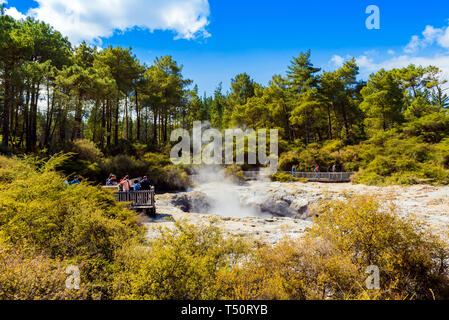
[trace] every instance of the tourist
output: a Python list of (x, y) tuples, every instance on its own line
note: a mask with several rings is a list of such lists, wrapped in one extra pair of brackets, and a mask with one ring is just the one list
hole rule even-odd
[(296, 165), (292, 167), (292, 176), (295, 177), (296, 177), (297, 167)]
[(76, 175), (74, 178), (70, 183), (70, 185), (80, 184), (81, 182), (81, 181)]
[(140, 182), (140, 186), (141, 190), (150, 190), (151, 186), (149, 181), (147, 177), (148, 176), (144, 176), (142, 180)]
[(140, 184), (138, 180), (134, 180), (133, 185), (134, 183), (134, 191), (140, 191), (141, 189)]
[(114, 174), (110, 174), (108, 180), (107, 178), (106, 185), (109, 186), (113, 186), (117, 185), (117, 179), (115, 175)]
[(128, 175), (126, 176), (121, 180), (120, 185), (122, 186), (122, 190), (125, 192), (129, 192), (131, 188), (131, 183), (129, 179), (129, 176)]
[(315, 179), (318, 179), (319, 177), (319, 171), (320, 173), (319, 169), (319, 165), (315, 165), (317, 166), (314, 168), (315, 175)]

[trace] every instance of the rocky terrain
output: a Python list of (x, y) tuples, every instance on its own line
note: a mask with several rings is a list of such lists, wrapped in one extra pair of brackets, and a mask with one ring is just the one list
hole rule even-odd
[(226, 233), (233, 236), (251, 237), (262, 242), (275, 243), (284, 237), (300, 237), (313, 222), (309, 208), (324, 199), (335, 199), (342, 198), (344, 194), (348, 195), (359, 194), (375, 194), (389, 198), (396, 204), (400, 215), (407, 216), (415, 215), (419, 219), (429, 225), (432, 231), (440, 234), (446, 237), (449, 226), (449, 186), (437, 187), (423, 185), (404, 187), (397, 186), (383, 187), (373, 187), (361, 185), (343, 184), (297, 183), (286, 183), (253, 181), (243, 186), (233, 185), (221, 182), (203, 183), (188, 192), (182, 193), (163, 194), (157, 196), (157, 206), (159, 215), (156, 219), (146, 218), (145, 222), (149, 227), (148, 236), (152, 237), (156, 227), (160, 226), (167, 227), (173, 226), (173, 221), (182, 220), (194, 224), (202, 224), (214, 221), (219, 224)]

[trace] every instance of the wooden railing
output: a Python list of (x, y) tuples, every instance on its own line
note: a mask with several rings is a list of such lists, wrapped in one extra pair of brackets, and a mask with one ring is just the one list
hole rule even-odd
[(130, 202), (132, 207), (137, 208), (150, 207), (154, 207), (155, 203), (155, 191), (153, 186), (150, 190), (134, 191), (120, 191), (115, 193), (115, 197), (117, 201), (122, 202)]
[(321, 172), (315, 173), (317, 172), (298, 172), (286, 171), (288, 172), (283, 172), (289, 174), (297, 178), (303, 178), (313, 182), (350, 182), (351, 180), (351, 176), (355, 174), (352, 172)]
[(119, 186), (103, 186), (103, 188), (113, 191), (115, 199), (119, 202), (125, 202), (130, 203), (129, 208), (136, 211), (140, 212), (144, 212), (152, 216), (156, 216), (155, 193), (155, 188), (152, 186), (150, 190), (132, 191), (117, 191)]

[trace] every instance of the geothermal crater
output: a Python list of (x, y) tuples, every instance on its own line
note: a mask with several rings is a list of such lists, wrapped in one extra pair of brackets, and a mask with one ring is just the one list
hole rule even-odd
[(387, 195), (397, 207), (397, 214), (404, 217), (414, 216), (428, 225), (432, 232), (436, 232), (447, 239), (449, 227), (449, 186), (436, 187), (430, 186), (418, 186), (402, 187), (398, 186), (382, 187), (373, 187), (361, 185), (343, 184), (297, 183), (281, 183), (261, 180), (257, 181), (251, 181), (244, 185), (237, 185), (229, 182), (219, 173), (214, 172), (201, 175), (192, 189), (182, 193), (172, 193), (160, 194), (156, 196), (158, 217), (154, 219), (147, 217), (141, 217), (148, 226), (148, 237), (153, 238), (158, 226), (173, 227), (173, 221), (179, 221), (183, 220), (194, 225), (199, 225), (218, 222), (225, 234), (232, 236), (250, 237), (266, 243), (275, 243), (286, 237), (294, 238), (302, 236), (314, 223), (309, 208), (325, 199), (329, 200), (342, 199), (346, 196), (361, 194), (377, 195), (381, 197)]
[(239, 186), (225, 183), (209, 182), (198, 186), (190, 191), (173, 195), (170, 201), (171, 204), (185, 212), (205, 214), (214, 214), (222, 216), (241, 218), (248, 217), (286, 217), (305, 220), (310, 219), (309, 204), (307, 200), (299, 198), (293, 194), (281, 188), (276, 188), (277, 183), (261, 183), (253, 182), (247, 185)]

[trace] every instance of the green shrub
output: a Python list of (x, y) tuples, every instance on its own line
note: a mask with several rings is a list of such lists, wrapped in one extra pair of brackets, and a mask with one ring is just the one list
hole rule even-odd
[(226, 178), (227, 179), (233, 183), (239, 184), (241, 185), (246, 183), (246, 179), (243, 171), (241, 167), (237, 165), (230, 165), (225, 167), (224, 173)]
[(282, 171), (290, 171), (294, 165), (298, 165), (300, 162), (299, 155), (292, 151), (289, 152), (281, 154), (280, 158), (279, 159), (279, 169)]
[(150, 166), (148, 176), (150, 180), (156, 187), (157, 191), (184, 191), (191, 185), (190, 178), (186, 172), (179, 167), (174, 165), (168, 165), (161, 168), (156, 166)]
[(240, 264), (231, 269), (223, 269), (219, 274), (217, 280), (222, 299), (231, 300), (306, 300), (329, 299), (348, 299), (357, 297), (360, 290), (358, 283), (362, 284), (364, 279), (355, 264), (351, 262), (349, 256), (337, 252), (329, 243), (305, 240), (285, 240), (274, 246), (264, 246), (257, 250), (252, 251), (250, 257)]
[(99, 149), (95, 144), (95, 143), (90, 140), (86, 139), (75, 140), (75, 141), (69, 145), (69, 151), (75, 154), (77, 159), (84, 160), (91, 162), (99, 162), (103, 155)]
[[(383, 199), (377, 199), (371, 196), (356, 196), (345, 200), (327, 201), (311, 211), (318, 216), (312, 229), (301, 239), (291, 240), (287, 239), (274, 246), (266, 246), (249, 251), (246, 259), (232, 268), (222, 269), (216, 279), (223, 299), (340, 299), (447, 299), (449, 295), (449, 253), (447, 245), (429, 233), (418, 222), (398, 218), (394, 206), (388, 206)], [(380, 289), (370, 290), (366, 287), (367, 267), (376, 265), (380, 271)]]
[(33, 249), (23, 247), (19, 250), (10, 246), (4, 244), (0, 244), (0, 300), (62, 300), (85, 299), (88, 297), (86, 288), (81, 280), (79, 289), (73, 290), (67, 289), (65, 283), (68, 275), (65, 273), (66, 267), (72, 264), (68, 261), (56, 259), (52, 259), (45, 255), (34, 251)]
[(143, 229), (139, 226), (135, 213), (127, 209), (123, 205), (116, 202), (110, 192), (84, 184), (69, 186), (64, 183), (65, 178), (53, 170), (65, 160), (68, 156), (55, 156), (47, 162), (37, 162), (31, 159), (22, 160), (0, 158), (0, 239), (19, 248), (31, 245), (38, 251), (52, 259), (64, 257), (79, 265), (89, 284), (89, 293), (92, 298), (96, 293), (91, 290), (101, 291), (97, 294), (107, 294), (108, 288), (104, 282), (108, 275), (108, 268), (113, 260), (115, 252), (129, 240), (143, 241)]
[(300, 179), (295, 177), (290, 174), (282, 172), (278, 172), (276, 173), (270, 177), (272, 181), (276, 181), (284, 183), (287, 182), (297, 182), (301, 181)]
[(449, 138), (446, 138), (440, 143), (436, 146), (437, 157), (436, 157), (439, 164), (440, 165), (444, 167), (442, 168), (449, 169)]
[(178, 300), (205, 299), (216, 299), (220, 297), (216, 282), (216, 278), (221, 269), (227, 269), (234, 265), (245, 250), (245, 246), (241, 241), (230, 239), (225, 239), (219, 228), (212, 225), (201, 227), (177, 222), (174, 228), (161, 229), (158, 237), (151, 242), (149, 247), (135, 247), (131, 249), (125, 249), (120, 251), (117, 258), (114, 282), (114, 295), (116, 299), (134, 299), (159, 300), (174, 299)]
[(433, 299), (434, 295), (438, 298), (449, 298), (449, 254), (447, 245), (438, 238), (434, 236), (419, 223), (411, 218), (405, 219), (398, 217), (395, 206), (387, 199), (377, 199), (372, 196), (357, 196), (345, 200), (324, 202), (314, 213), (318, 215), (310, 235), (314, 239), (328, 242), (340, 252), (350, 255), (352, 261), (362, 271), (370, 265), (376, 265), (380, 270), (381, 285), (380, 298), (404, 298)]

